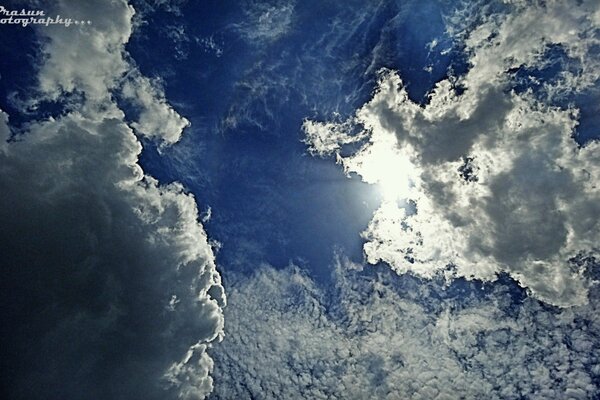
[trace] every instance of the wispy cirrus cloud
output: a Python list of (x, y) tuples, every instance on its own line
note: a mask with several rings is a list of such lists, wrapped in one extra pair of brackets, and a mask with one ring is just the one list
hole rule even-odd
[(268, 44), (276, 40), (288, 32), (292, 24), (294, 8), (294, 1), (275, 1), (273, 2), (262, 2), (250, 3), (245, 10), (245, 21), (232, 26), (251, 44), (260, 45)]

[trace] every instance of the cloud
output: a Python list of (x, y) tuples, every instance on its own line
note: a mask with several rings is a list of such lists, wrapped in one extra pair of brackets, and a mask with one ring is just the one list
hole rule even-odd
[(258, 2), (248, 7), (245, 11), (246, 22), (233, 25), (232, 27), (239, 32), (245, 40), (253, 44), (261, 45), (268, 44), (278, 39), (287, 33), (291, 27), (294, 8), (294, 2), (275, 1), (271, 4)]
[(79, 20), (90, 20), (93, 24), (70, 29), (61, 26), (37, 27), (37, 33), (48, 40), (43, 49), (46, 57), (38, 75), (40, 89), (49, 97), (56, 99), (65, 92), (81, 91), (85, 93), (88, 100), (103, 100), (111, 94), (106, 90), (113, 88), (122, 75), (131, 68), (123, 57), (124, 47), (132, 32), (133, 7), (121, 2), (100, 2), (96, 4), (87, 3), (75, 4), (67, 0), (57, 2), (51, 10), (46, 10), (47, 13), (53, 12)]
[[(449, 29), (464, 46), (471, 66), (463, 77), (451, 76), (437, 83), (424, 106), (410, 100), (400, 73), (383, 69), (373, 98), (356, 111), (355, 116), (342, 124), (305, 121), (304, 128), (310, 152), (322, 156), (335, 154), (347, 173), (357, 173), (367, 182), (381, 185), (385, 200), (363, 234), (367, 241), (364, 248), (369, 263), (386, 262), (398, 273), (412, 272), (430, 278), (439, 273), (486, 280), (495, 279), (499, 273), (507, 272), (538, 298), (555, 305), (566, 306), (585, 303), (590, 282), (569, 260), (581, 253), (596, 252), (600, 226), (593, 216), (598, 214), (600, 169), (594, 155), (600, 143), (595, 140), (581, 147), (573, 138), (579, 114), (575, 107), (559, 108), (551, 101), (569, 86), (571, 95), (582, 93), (598, 80), (600, 69), (593, 54), (598, 41), (596, 21), (591, 17), (595, 2), (583, 2), (577, 6), (567, 7), (561, 2), (548, 2), (544, 6), (525, 3), (509, 5), (505, 13), (490, 15), (465, 16), (472, 25), (458, 31)], [(511, 90), (511, 70), (525, 66), (536, 68), (544, 63), (544, 49), (551, 45), (560, 46), (582, 66), (577, 73), (566, 71), (548, 85), (544, 95)], [(341, 145), (363, 141), (367, 141), (354, 155), (339, 156)], [(360, 127), (363, 133), (349, 135), (347, 126)]]
[(179, 140), (184, 129), (190, 126), (190, 122), (185, 118), (179, 115), (168, 103), (165, 98), (164, 92), (158, 80), (151, 80), (134, 71), (123, 84), (121, 93), (123, 98), (135, 104), (141, 111), (137, 121), (133, 122), (131, 125), (137, 132), (152, 139), (160, 139), (166, 144), (173, 144)]
[(240, 398), (417, 399), (483, 398), (502, 399), (525, 397), (533, 399), (556, 398), (591, 398), (598, 394), (598, 374), (596, 350), (600, 345), (596, 334), (598, 298), (594, 297), (588, 305), (563, 311), (547, 307), (532, 298), (519, 298), (514, 282), (507, 281), (486, 286), (474, 282), (456, 281), (448, 286), (443, 280), (419, 280), (409, 276), (400, 277), (386, 270), (365, 275), (360, 266), (342, 259), (336, 262), (332, 287), (321, 289), (301, 270), (293, 266), (279, 270), (264, 265), (251, 276), (234, 279), (228, 292), (226, 337), (222, 345), (214, 349), (216, 386), (211, 398), (218, 399)]
[(10, 130), (8, 124), (8, 114), (0, 110), (0, 148), (2, 148), (6, 146), (6, 142), (10, 137), (11, 135)]
[(38, 74), (40, 96), (38, 100), (56, 100), (67, 93), (85, 93), (87, 102), (98, 102), (109, 101), (111, 95), (116, 92), (124, 99), (132, 103), (138, 110), (138, 119), (131, 124), (137, 133), (153, 139), (160, 139), (166, 144), (172, 144), (178, 141), (184, 129), (190, 125), (189, 121), (177, 113), (167, 102), (159, 79), (150, 79), (142, 75), (130, 61), (125, 52), (124, 46), (128, 41), (133, 29), (132, 21), (135, 11), (131, 6), (120, 2), (102, 2), (92, 7), (84, 4), (75, 6), (67, 1), (58, 3), (55, 8), (56, 13), (80, 20), (89, 20), (93, 23), (79, 28), (65, 29), (59, 26), (38, 28), (39, 35), (45, 37), (49, 41), (43, 47), (46, 58)]
[[(560, 46), (570, 59), (578, 61), (579, 68), (575, 71), (565, 70), (560, 71), (561, 77), (551, 90), (579, 91), (596, 83), (600, 75), (600, 64), (594, 51), (600, 39), (597, 34), (598, 22), (594, 16), (599, 10), (597, 1), (583, 1), (575, 5), (565, 2), (555, 0), (542, 4), (527, 2), (515, 2), (508, 7), (506, 12), (495, 15), (488, 10), (492, 6), (484, 7), (482, 22), (476, 25), (465, 38), (466, 50), (471, 54), (470, 61), (473, 67), (469, 74), (467, 85), (473, 87), (492, 83), (506, 78), (505, 73), (510, 69), (525, 66), (543, 66), (545, 51), (552, 46)], [(464, 18), (463, 14), (457, 14), (453, 18)], [(472, 23), (474, 18), (465, 19)]]
[[(132, 8), (122, 1), (86, 3), (58, 2), (53, 12), (94, 22), (89, 26), (66, 28), (37, 28), (44, 54), (38, 74), (39, 87), (33, 88), (31, 104), (44, 100), (57, 100), (74, 92), (81, 94), (57, 117), (29, 122), (10, 141), (9, 116), (0, 110), (0, 247), (3, 269), (0, 287), (0, 306), (3, 311), (1, 333), (4, 345), (1, 354), (3, 393), (12, 398), (103, 398), (126, 399), (204, 398), (212, 389), (212, 361), (205, 350), (222, 337), (225, 297), (212, 250), (198, 216), (195, 200), (180, 184), (161, 185), (137, 165), (142, 147), (132, 129), (167, 145), (177, 141), (187, 121), (168, 106), (161, 88), (148, 78), (142, 76), (128, 60), (124, 47), (131, 33)], [(141, 117), (130, 126), (112, 96), (121, 89), (138, 100)]]

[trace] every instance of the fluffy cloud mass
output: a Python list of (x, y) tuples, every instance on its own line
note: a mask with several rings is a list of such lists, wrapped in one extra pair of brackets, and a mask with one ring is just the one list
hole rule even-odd
[[(204, 398), (212, 389), (212, 362), (206, 351), (213, 341), (222, 339), (224, 294), (212, 251), (198, 217), (195, 199), (178, 184), (162, 185), (144, 173), (137, 162), (142, 148), (132, 128), (167, 145), (176, 141), (188, 123), (166, 103), (161, 88), (139, 74), (128, 59), (124, 49), (132, 30), (133, 9), (122, 1), (76, 3), (59, 1), (51, 11), (74, 18), (93, 21), (93, 25), (78, 27), (40, 27), (37, 32), (45, 55), (38, 72), (38, 80), (25, 113), (66, 97), (70, 99), (59, 116), (33, 120), (11, 133), (8, 114), (0, 111), (0, 253), (2, 257), (2, 279), (0, 285), (0, 306), (2, 310), (2, 393), (11, 398), (98, 398), (127, 399)], [(136, 100), (140, 110), (139, 119), (129, 125), (113, 98), (119, 90), (123, 98)]]
[(407, 275), (399, 277), (388, 269), (366, 275), (359, 266), (340, 259), (335, 268), (332, 287), (325, 290), (318, 288), (311, 279), (294, 266), (279, 271), (269, 267), (261, 267), (251, 278), (240, 278), (228, 291), (227, 323), (225, 341), (215, 352), (215, 389), (211, 399), (272, 399), (276, 398), (345, 399), (501, 399), (596, 398), (600, 371), (598, 367), (598, 297), (591, 296), (589, 305), (559, 311), (531, 298), (524, 298), (515, 293), (515, 283), (508, 280), (485, 286), (472, 281), (459, 280), (447, 286), (444, 280), (423, 281)]
[[(486, 280), (495, 279), (498, 273), (506, 272), (538, 298), (555, 305), (566, 306), (586, 303), (590, 281), (572, 259), (578, 255), (595, 253), (600, 235), (600, 187), (599, 141), (592, 141), (581, 146), (574, 140), (578, 119), (577, 107), (556, 107), (557, 100), (594, 90), (600, 71), (594, 48), (598, 47), (598, 2), (584, 2), (568, 5), (564, 2), (552, 1), (542, 4), (516, 2), (505, 6), (505, 13), (487, 14), (485, 6), (475, 14), (466, 9), (449, 19), (449, 30), (467, 54), (470, 67), (466, 75), (449, 77), (437, 83), (424, 106), (411, 101), (398, 72), (382, 70), (374, 97), (357, 111), (355, 117), (343, 124), (305, 121), (304, 128), (311, 153), (323, 156), (335, 154), (347, 173), (357, 173), (367, 182), (381, 185), (384, 200), (363, 235), (367, 241), (363, 249), (370, 264), (384, 261), (399, 273), (411, 272), (430, 278), (438, 273)], [(515, 73), (543, 68), (546, 52), (553, 47), (562, 49), (567, 63), (576, 64), (577, 68), (562, 71), (537, 92), (515, 89)], [(343, 144), (364, 142), (361, 148), (349, 156), (340, 155)], [(362, 128), (360, 134), (350, 134), (354, 125)]]

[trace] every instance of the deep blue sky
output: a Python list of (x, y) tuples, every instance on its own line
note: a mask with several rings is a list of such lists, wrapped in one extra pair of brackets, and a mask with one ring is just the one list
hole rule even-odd
[[(330, 119), (336, 112), (343, 120), (369, 98), (375, 85), (376, 73), (382, 67), (399, 69), (407, 81), (410, 95), (417, 101), (425, 101), (427, 91), (453, 67), (459, 74), (464, 69), (459, 58), (453, 59), (453, 51), (443, 56), (432, 54), (426, 45), (435, 39), (448, 49), (451, 45), (446, 37), (440, 9), (436, 2), (403, 5), (392, 2), (376, 7), (376, 2), (297, 2), (288, 32), (272, 40), (261, 38), (252, 41), (244, 40), (243, 24), (253, 17), (243, 10), (252, 10), (252, 3), (224, 2), (190, 3), (181, 9), (185, 18), (161, 11), (151, 14), (146, 25), (135, 34), (127, 47), (143, 74), (163, 78), (167, 97), (192, 124), (181, 142), (159, 154), (153, 143), (146, 143), (141, 163), (145, 170), (164, 182), (180, 180), (195, 194), (201, 209), (211, 205), (213, 218), (205, 225), (209, 235), (224, 244), (217, 258), (222, 269), (248, 270), (262, 261), (280, 268), (293, 261), (320, 275), (327, 275), (334, 249), (339, 248), (358, 262), (362, 257), (362, 241), (359, 234), (365, 228), (380, 200), (377, 188), (346, 178), (340, 168), (330, 161), (307, 156), (301, 126), (303, 118)], [(207, 47), (190, 42), (176, 43), (168, 36), (173, 26), (182, 27), (189, 38), (212, 38), (222, 51), (220, 56)], [(234, 126), (226, 124), (229, 115), (240, 119)], [(177, 50), (188, 52), (183, 60)], [(423, 70), (431, 64), (431, 71)]]

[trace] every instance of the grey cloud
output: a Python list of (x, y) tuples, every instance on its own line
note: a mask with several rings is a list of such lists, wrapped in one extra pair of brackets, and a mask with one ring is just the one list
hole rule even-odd
[[(5, 145), (0, 156), (1, 247), (3, 270), (2, 290), (3, 382), (6, 392), (15, 398), (44, 398), (48, 395), (63, 398), (165, 398), (159, 383), (172, 362), (180, 358), (196, 343), (208, 343), (219, 337), (223, 322), (220, 307), (225, 304), (220, 279), (215, 269), (213, 255), (204, 232), (198, 222), (195, 201), (177, 185), (161, 187), (150, 177), (145, 177), (136, 162), (141, 147), (132, 132), (123, 122), (119, 110), (105, 113), (71, 114), (54, 121), (35, 123), (22, 140)], [(180, 300), (172, 312), (167, 309), (172, 294)], [(201, 384), (210, 386), (210, 377)]]
[(10, 138), (10, 130), (8, 124), (8, 115), (4, 112), (0, 110), (0, 149), (1, 149), (6, 145), (6, 141)]
[[(141, 110), (140, 119), (132, 124), (142, 133), (167, 145), (177, 141), (188, 122), (169, 106), (161, 89), (143, 76), (128, 62), (124, 47), (131, 33), (134, 10), (123, 1), (80, 3), (56, 2), (52, 11), (80, 19), (90, 19), (94, 23), (77, 29), (53, 28), (37, 30), (45, 57), (41, 62), (32, 105), (41, 100), (56, 100), (69, 93), (79, 93), (59, 117), (30, 122), (22, 128), (23, 134), (9, 139), (8, 115), (0, 111), (0, 250), (3, 274), (0, 285), (2, 391), (5, 397), (26, 399), (59, 398), (64, 399), (97, 398), (126, 399), (204, 398), (211, 391), (213, 363), (205, 349), (222, 339), (225, 297), (211, 247), (199, 221), (195, 199), (179, 184), (161, 185), (137, 165), (141, 145), (112, 98), (114, 89), (137, 96)], [(160, 116), (161, 126), (153, 119)]]
[(423, 109), (409, 100), (402, 82), (397, 75), (385, 69), (380, 72), (379, 90), (372, 100), (358, 112), (359, 123), (365, 120), (372, 121), (370, 116), (377, 116), (375, 129), (381, 129), (394, 133), (400, 146), (406, 143), (419, 150), (417, 155), (420, 161), (426, 164), (453, 161), (469, 153), (473, 144), (479, 137), (498, 131), (502, 126), (513, 105), (509, 98), (502, 93), (502, 88), (489, 87), (477, 88), (478, 94), (472, 109), (467, 116), (462, 106), (457, 100), (449, 81), (441, 81), (431, 94), (432, 104)]

